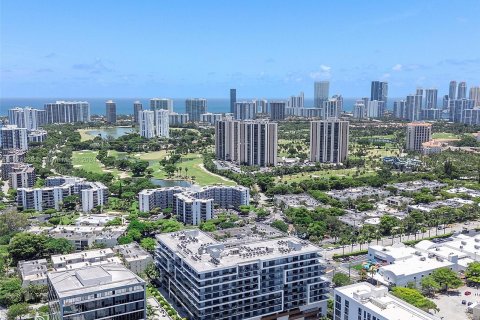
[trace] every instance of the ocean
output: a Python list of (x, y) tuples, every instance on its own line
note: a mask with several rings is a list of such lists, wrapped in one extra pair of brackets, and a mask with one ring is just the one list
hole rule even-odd
[[(4, 98), (0, 97), (0, 116), (4, 116), (8, 114), (8, 109), (15, 107), (24, 107), (28, 106), (34, 108), (43, 109), (44, 104), (54, 102), (58, 100), (75, 101), (86, 101), (90, 103), (91, 114), (101, 115), (105, 114), (105, 101), (112, 99), (116, 102), (117, 108), (117, 114), (133, 114), (133, 102), (138, 100), (142, 102), (144, 110), (149, 108), (149, 98), (70, 98)], [(207, 98), (207, 112), (218, 113), (229, 112), (229, 99), (217, 98)], [(185, 98), (174, 98), (174, 111), (180, 113), (185, 113)], [(344, 98), (344, 111), (351, 111), (356, 100), (356, 98)], [(305, 107), (313, 107), (313, 99), (305, 99)], [(252, 100), (251, 98), (237, 98), (237, 101)], [(282, 100), (277, 98), (268, 99), (266, 100)]]

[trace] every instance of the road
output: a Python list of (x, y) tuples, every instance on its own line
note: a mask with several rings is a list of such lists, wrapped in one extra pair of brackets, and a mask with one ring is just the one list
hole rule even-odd
[[(416, 235), (416, 239), (414, 235), (404, 235), (396, 237), (385, 237), (378, 241), (378, 245), (391, 245), (397, 243), (403, 242), (409, 240), (417, 240), (437, 235), (455, 232), (461, 232), (465, 226), (470, 230), (480, 227), (480, 221), (472, 221), (467, 225), (460, 223), (454, 224), (450, 227), (448, 227), (443, 230), (438, 230), (435, 228), (431, 228), (429, 233), (428, 229), (425, 233), (420, 233)], [(322, 252), (325, 259), (332, 259), (334, 254), (339, 254), (348, 253), (356, 251), (363, 250), (367, 249), (369, 245), (377, 245), (377, 240), (374, 240), (368, 244), (366, 243), (361, 245), (355, 244), (352, 249), (352, 245), (346, 245), (344, 249), (340, 247), (332, 250), (325, 250)]]

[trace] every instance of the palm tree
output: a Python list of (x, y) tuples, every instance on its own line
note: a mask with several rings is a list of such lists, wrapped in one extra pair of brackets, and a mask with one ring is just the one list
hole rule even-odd
[(158, 314), (158, 310), (151, 305), (147, 304), (146, 310), (147, 318), (148, 320), (152, 320), (157, 318)]
[(186, 167), (184, 168), (185, 172), (185, 175), (188, 177), (187, 173), (188, 175), (188, 167)]

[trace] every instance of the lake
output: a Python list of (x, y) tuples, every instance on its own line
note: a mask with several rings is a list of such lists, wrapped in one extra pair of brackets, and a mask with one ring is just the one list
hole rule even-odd
[(86, 131), (87, 134), (92, 136), (95, 137), (100, 135), (102, 138), (106, 138), (108, 136), (112, 136), (113, 138), (117, 138), (123, 135), (136, 132), (134, 128), (128, 127), (113, 127), (109, 128), (106, 128), (94, 129)]
[(191, 187), (192, 185), (193, 184), (185, 180), (168, 180), (153, 178), (149, 180), (154, 184), (160, 187), (173, 187), (177, 186), (182, 187)]

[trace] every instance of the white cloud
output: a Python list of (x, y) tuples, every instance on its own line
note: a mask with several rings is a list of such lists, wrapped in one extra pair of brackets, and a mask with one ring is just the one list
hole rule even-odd
[(392, 70), (395, 71), (402, 71), (403, 67), (401, 64), (397, 64), (393, 66)]
[(387, 73), (383, 74), (381, 78), (383, 79), (387, 79), (391, 77), (391, 74), (390, 73)]
[(321, 64), (319, 70), (317, 71), (310, 72), (309, 76), (314, 80), (316, 80), (324, 78), (330, 78), (331, 76), (331, 67), (326, 65)]

